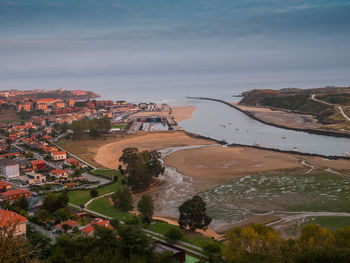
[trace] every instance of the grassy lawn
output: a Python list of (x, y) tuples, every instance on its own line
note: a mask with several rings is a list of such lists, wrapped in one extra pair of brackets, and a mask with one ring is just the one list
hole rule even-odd
[(114, 176), (118, 176), (119, 178), (120, 172), (118, 170), (108, 169), (97, 169), (99, 170), (95, 170), (91, 172), (93, 174), (97, 176), (99, 176), (104, 177), (108, 179), (113, 180)]
[(132, 217), (134, 215), (124, 212), (123, 212), (117, 209), (108, 202), (110, 201), (106, 198), (99, 198), (91, 203), (88, 208), (89, 209), (91, 210), (117, 219), (123, 221), (127, 219)]
[(346, 217), (338, 216), (340, 217), (334, 216), (319, 216), (321, 217), (317, 217), (309, 218), (304, 224), (303, 222), (303, 226), (308, 224), (311, 223), (321, 225), (319, 226), (324, 227), (330, 229), (334, 231), (344, 227), (349, 227), (350, 225), (350, 217)]
[[(76, 205), (79, 205), (84, 204), (91, 199), (90, 192), (90, 190), (77, 190), (75, 191), (70, 191), (69, 190), (68, 195), (70, 202)], [(100, 188), (97, 188), (99, 196), (112, 192), (115, 192), (121, 185), (122, 176), (119, 176), (118, 181), (112, 184), (107, 185)]]
[[(204, 247), (206, 244), (211, 243), (216, 243), (218, 242), (210, 238), (206, 237), (199, 233), (186, 230), (181, 230), (183, 236), (184, 237), (180, 240), (200, 247)], [(148, 228), (150, 230), (164, 235), (169, 229), (174, 228), (181, 229), (177, 226), (169, 224), (166, 222), (158, 220), (156, 220), (155, 223), (151, 224)]]

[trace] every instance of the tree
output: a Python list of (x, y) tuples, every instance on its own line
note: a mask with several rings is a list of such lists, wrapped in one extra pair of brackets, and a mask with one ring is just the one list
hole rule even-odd
[(207, 243), (203, 248), (203, 249), (205, 253), (208, 257), (209, 262), (211, 263), (215, 263), (224, 262), (221, 253), (221, 248), (219, 244), (217, 243)]
[(308, 224), (301, 229), (301, 233), (300, 237), (298, 241), (300, 247), (328, 247), (333, 246), (335, 242), (335, 238), (333, 233), (329, 230), (325, 228), (323, 228), (318, 225), (310, 224)]
[(116, 208), (120, 209), (122, 211), (126, 212), (130, 211), (133, 207), (133, 202), (131, 193), (128, 187), (124, 186), (125, 187), (120, 188), (112, 195), (112, 199)]
[(32, 151), (29, 151), (25, 153), (25, 157), (28, 158), (33, 158), (34, 154)]
[(121, 162), (126, 166), (125, 173), (127, 177), (127, 183), (131, 188), (132, 190), (137, 191), (148, 189), (154, 179), (164, 172), (164, 167), (160, 159), (160, 153), (156, 151), (147, 151), (139, 152), (137, 148), (130, 147), (132, 148), (125, 148), (122, 155), (119, 160)]
[(238, 262), (246, 260), (248, 262), (271, 262), (275, 261), (274, 258), (278, 258), (280, 252), (280, 248), (282, 240), (278, 233), (277, 233), (271, 228), (263, 225), (253, 224), (249, 226), (242, 228), (235, 228), (227, 233), (227, 243), (225, 251), (225, 258), (227, 262)]
[(98, 195), (98, 190), (97, 189), (94, 189), (90, 190), (90, 195), (92, 198), (96, 198)]
[(93, 129), (90, 129), (89, 134), (89, 136), (95, 138), (99, 138), (100, 136), (99, 130), (95, 128), (91, 128)]
[(139, 211), (143, 222), (147, 224), (149, 224), (151, 223), (154, 210), (154, 208), (152, 198), (148, 195), (143, 195), (138, 203), (137, 207)]
[(36, 262), (36, 258), (33, 258), (35, 250), (31, 247), (26, 239), (15, 235), (16, 229), (16, 225), (6, 225), (1, 227), (0, 236), (0, 262)]
[(165, 235), (169, 241), (173, 243), (174, 242), (181, 239), (183, 235), (182, 236), (182, 232), (178, 229), (174, 227), (170, 228), (169, 228), (165, 234)]
[(66, 207), (69, 201), (69, 200), (66, 190), (59, 195), (56, 195), (52, 193), (49, 193), (45, 198), (43, 202), (43, 208), (51, 213), (54, 212), (59, 209), (62, 208)]
[(193, 197), (193, 198), (186, 201), (179, 207), (180, 216), (178, 222), (180, 227), (183, 228), (187, 228), (187, 227), (192, 231), (193, 231), (198, 228), (201, 229), (207, 229), (207, 228), (210, 223), (212, 219), (212, 218), (207, 215), (206, 206), (206, 204), (200, 196), (197, 195)]
[(23, 195), (19, 200), (19, 208), (23, 210), (27, 211), (29, 207), (29, 204), (27, 198), (26, 199)]

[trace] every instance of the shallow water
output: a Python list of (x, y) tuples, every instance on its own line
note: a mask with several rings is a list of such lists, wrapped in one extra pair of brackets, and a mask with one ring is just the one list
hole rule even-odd
[[(258, 143), (263, 147), (273, 148), (283, 150), (293, 150), (294, 146), (298, 148), (300, 152), (311, 153), (325, 155), (330, 155), (343, 156), (344, 152), (350, 152), (350, 139), (312, 134), (279, 128), (263, 124), (247, 116), (241, 112), (224, 104), (218, 102), (199, 100), (188, 100), (186, 104), (191, 104), (197, 107), (191, 119), (185, 120), (179, 123), (185, 130), (213, 138), (219, 140), (225, 140), (229, 143), (235, 143), (247, 145), (253, 145)], [(233, 100), (236, 98), (226, 98), (226, 100)], [(286, 136), (285, 140), (281, 136)], [(219, 124), (224, 124), (224, 127)]]

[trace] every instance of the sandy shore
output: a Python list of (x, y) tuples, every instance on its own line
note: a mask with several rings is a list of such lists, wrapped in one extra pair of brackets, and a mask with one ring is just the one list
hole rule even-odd
[(199, 145), (212, 144), (215, 142), (208, 140), (200, 139), (196, 139), (189, 136), (184, 132), (179, 131), (173, 132), (166, 131), (164, 132), (138, 133), (133, 135), (127, 136), (114, 142), (104, 145), (98, 149), (95, 157), (95, 161), (106, 167), (115, 169), (118, 168), (119, 163), (119, 159), (122, 153), (123, 149), (130, 147), (135, 147), (142, 151), (143, 150), (150, 150), (181, 146), (188, 146)]
[(237, 103), (230, 103), (244, 111), (248, 112), (258, 119), (271, 124), (279, 126), (287, 127), (293, 129), (321, 129), (325, 127), (322, 124), (318, 123), (317, 119), (312, 115), (293, 113), (284, 111), (276, 110), (271, 110), (270, 108), (262, 107), (255, 107), (240, 105)]
[(172, 113), (176, 122), (178, 122), (192, 118), (192, 115), (196, 108), (195, 106), (175, 106), (177, 107), (172, 107)]
[[(166, 157), (165, 160), (166, 165), (173, 167), (181, 173), (212, 183), (218, 183), (242, 176), (251, 173), (255, 173), (296, 168), (312, 168), (307, 166), (308, 165), (323, 169), (330, 168), (336, 170), (350, 170), (350, 161), (346, 160), (329, 160), (319, 157), (310, 157), (259, 149), (248, 147), (230, 147), (214, 146), (211, 147), (183, 150), (178, 151)], [(302, 164), (302, 160), (305, 160), (306, 164)]]

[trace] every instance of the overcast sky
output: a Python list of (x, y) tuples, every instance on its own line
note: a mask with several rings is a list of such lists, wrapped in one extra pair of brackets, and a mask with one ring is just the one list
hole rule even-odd
[(317, 85), (350, 85), (350, 1), (340, 0), (297, 0), (293, 1), (275, 0), (213, 1), (201, 0), (149, 0), (145, 1), (69, 0), (60, 1), (28, 0), (17, 1), (0, 0), (0, 88), (30, 89), (35, 88), (87, 88), (99, 91), (118, 92), (126, 97), (131, 92), (149, 91), (165, 95), (176, 88), (182, 93), (210, 93), (214, 85), (225, 91), (243, 89), (239, 84), (249, 88), (262, 87), (284, 88), (290, 86), (307, 87)]

